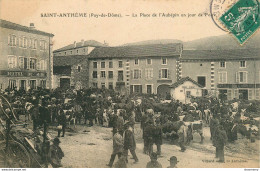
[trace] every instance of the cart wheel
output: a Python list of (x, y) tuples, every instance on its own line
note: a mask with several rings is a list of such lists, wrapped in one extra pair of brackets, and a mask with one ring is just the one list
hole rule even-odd
[(16, 141), (10, 141), (9, 144), (6, 155), (6, 161), (7, 167), (18, 168), (30, 168), (31, 164), (31, 159), (29, 154), (25, 147), (20, 143)]

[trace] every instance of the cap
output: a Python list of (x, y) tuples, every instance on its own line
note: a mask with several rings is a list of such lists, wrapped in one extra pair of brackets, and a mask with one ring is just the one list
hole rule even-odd
[(176, 156), (173, 156), (169, 158), (171, 159), (167, 161), (174, 161), (177, 162), (175, 163), (180, 162), (178, 161)]
[(56, 143), (60, 143), (60, 142), (59, 138), (55, 137), (57, 138), (54, 138), (53, 142)]

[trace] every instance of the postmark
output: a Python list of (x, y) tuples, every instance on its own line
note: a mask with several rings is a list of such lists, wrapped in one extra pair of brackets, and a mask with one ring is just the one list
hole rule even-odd
[(229, 32), (232, 33), (239, 42), (241, 45), (248, 40), (259, 27), (260, 26), (259, 15), (259, 2), (256, 0), (240, 0), (235, 4), (220, 17), (219, 19)]
[(223, 14), (235, 4), (238, 0), (212, 0), (210, 4), (210, 11), (212, 20), (217, 27), (226, 32), (230, 32), (229, 31), (226, 27), (225, 28), (219, 19)]

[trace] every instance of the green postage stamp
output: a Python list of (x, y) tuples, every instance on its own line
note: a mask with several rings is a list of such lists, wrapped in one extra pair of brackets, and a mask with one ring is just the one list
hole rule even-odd
[(259, 15), (259, 4), (258, 0), (239, 0), (236, 4), (232, 6), (229, 10), (222, 15), (219, 19), (224, 25), (237, 39), (241, 45), (252, 36), (254, 32), (258, 29), (260, 24)]

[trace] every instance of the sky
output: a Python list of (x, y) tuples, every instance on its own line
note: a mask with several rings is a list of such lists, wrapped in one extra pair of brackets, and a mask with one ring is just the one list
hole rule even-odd
[[(36, 29), (54, 34), (54, 49), (56, 49), (71, 44), (75, 41), (88, 40), (95, 40), (104, 43), (105, 40), (111, 46), (115, 46), (133, 42), (158, 39), (176, 39), (184, 41), (188, 41), (206, 37), (222, 35), (227, 33), (217, 27), (209, 16), (198, 17), (198, 13), (210, 13), (210, 6), (211, 0), (0, 0), (0, 18), (19, 24), (27, 26), (31, 23), (35, 24)], [(120, 14), (124, 17), (118, 18), (106, 18), (72, 17), (41, 17), (41, 14), (46, 14), (48, 13), (83, 13), (92, 14), (111, 13)], [(179, 17), (158, 17), (159, 13), (167, 13), (178, 14)], [(140, 13), (151, 14), (156, 13), (157, 17), (140, 17)], [(196, 15), (193, 17), (188, 17), (188, 13)], [(132, 17), (132, 14), (137, 14), (139, 17)], [(183, 13), (187, 17), (180, 17)]]

